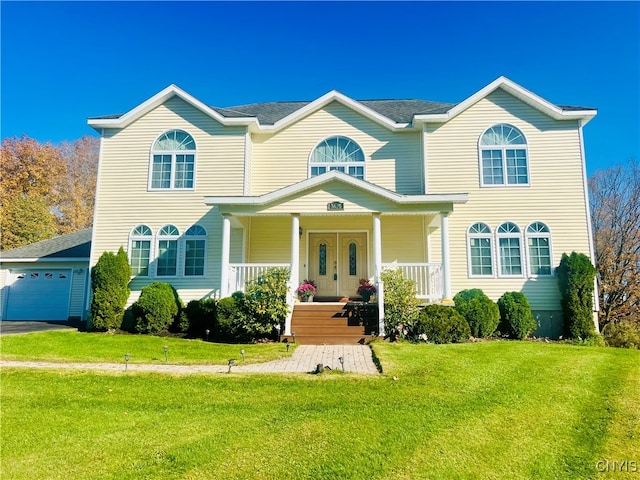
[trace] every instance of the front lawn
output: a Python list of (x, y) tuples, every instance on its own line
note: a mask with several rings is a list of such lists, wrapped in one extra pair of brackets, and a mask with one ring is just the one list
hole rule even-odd
[(365, 377), (349, 374), (315, 375), (290, 375), (232, 374), (173, 376), (169, 375), (3, 369), (2, 376), (1, 478), (16, 479), (305, 479), (533, 478), (537, 479), (638, 478), (638, 473), (600, 470), (620, 468), (621, 461), (640, 463), (640, 351), (528, 342), (493, 342), (450, 345), (373, 344), (384, 371), (380, 376)]
[(146, 335), (91, 333), (72, 331), (52, 331), (0, 337), (0, 360), (26, 360), (56, 362), (88, 362), (123, 363), (125, 354), (130, 353), (130, 363), (166, 363), (164, 346), (168, 346), (168, 354), (169, 364), (227, 364), (229, 359), (234, 358), (240, 363), (241, 357), (240, 350), (245, 349), (245, 363), (257, 363), (279, 359), (292, 355), (294, 348), (287, 351), (284, 343), (269, 343), (245, 345), (221, 344), (207, 342), (197, 339), (190, 340), (172, 337), (161, 337)]

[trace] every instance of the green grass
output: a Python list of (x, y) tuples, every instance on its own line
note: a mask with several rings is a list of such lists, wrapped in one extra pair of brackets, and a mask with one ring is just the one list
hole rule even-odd
[(637, 473), (598, 473), (597, 461), (640, 461), (640, 351), (528, 342), (488, 342), (457, 345), (373, 344), (384, 371), (381, 376), (366, 377), (348, 374), (322, 375), (283, 375), (233, 374), (173, 376), (138, 374), (4, 369), (2, 373), (1, 478), (8, 479), (418, 479), (422, 478), (539, 479), (639, 478)]
[(54, 331), (17, 335), (0, 336), (0, 360), (27, 360), (57, 362), (123, 363), (126, 352), (130, 354), (130, 363), (165, 363), (164, 345), (168, 346), (169, 364), (227, 364), (229, 359), (241, 360), (240, 350), (245, 349), (245, 363), (260, 363), (290, 356), (293, 352), (294, 348), (287, 352), (284, 344), (271, 343), (244, 345), (220, 344), (205, 342), (199, 339), (189, 340), (172, 337), (160, 337), (145, 335), (137, 335), (97, 333), (86, 333), (74, 331)]

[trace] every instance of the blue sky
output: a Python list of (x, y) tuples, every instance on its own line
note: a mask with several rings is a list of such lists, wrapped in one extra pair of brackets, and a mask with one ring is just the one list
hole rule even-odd
[(223, 106), (274, 100), (312, 100), (334, 88), (355, 99), (402, 98), (460, 102), (502, 74), (553, 103), (597, 107), (600, 114), (584, 128), (588, 173), (640, 156), (640, 2), (288, 2), (16, 2), (3, 0), (0, 4), (1, 24), (1, 138), (25, 135), (44, 141), (70, 140), (97, 133), (87, 126), (86, 117), (126, 112), (173, 82), (208, 105)]

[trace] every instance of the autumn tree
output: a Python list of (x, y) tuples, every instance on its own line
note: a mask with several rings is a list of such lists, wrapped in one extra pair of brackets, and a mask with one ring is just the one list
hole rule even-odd
[(0, 219), (0, 227), (2, 231), (0, 238), (0, 250), (15, 248), (51, 238), (56, 232), (56, 224), (54, 215), (50, 212), (44, 198), (25, 195), (19, 195), (4, 200)]
[(640, 320), (640, 165), (637, 160), (596, 172), (589, 180), (590, 203), (595, 245), (596, 266), (598, 271), (601, 317), (601, 324), (623, 320)]

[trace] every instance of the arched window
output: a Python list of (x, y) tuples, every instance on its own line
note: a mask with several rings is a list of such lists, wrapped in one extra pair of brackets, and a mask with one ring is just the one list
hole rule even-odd
[(527, 141), (521, 131), (511, 125), (499, 124), (491, 127), (484, 132), (480, 139), (480, 162), (481, 186), (529, 185)]
[(484, 223), (478, 222), (470, 226), (468, 230), (468, 244), (469, 266), (469, 276), (493, 276), (493, 251), (491, 229)]
[(195, 142), (189, 134), (180, 130), (172, 130), (162, 134), (154, 143), (152, 149), (151, 158), (149, 188), (153, 190), (158, 189), (177, 189), (188, 190), (194, 188), (194, 182), (196, 147)]
[(363, 152), (359, 145), (351, 139), (339, 136), (335, 136), (326, 139), (320, 142), (313, 150), (310, 157), (310, 176), (313, 177), (334, 170), (340, 171), (356, 178), (364, 180), (365, 176), (365, 157)]
[(521, 233), (519, 227), (515, 224), (511, 222), (505, 222), (498, 227), (496, 231), (497, 240), (499, 251), (498, 259), (500, 276), (522, 276), (523, 272), (522, 267), (521, 238)]
[(206, 243), (207, 233), (205, 229), (199, 225), (195, 225), (186, 230), (185, 235), (184, 262), (184, 276), (203, 276), (206, 256)]
[(177, 267), (179, 230), (173, 225), (166, 225), (159, 230), (157, 237), (157, 250), (158, 254), (157, 263), (156, 274), (158, 277), (163, 276), (177, 276)]
[(149, 276), (149, 264), (151, 253), (151, 248), (153, 235), (151, 229), (145, 225), (139, 225), (131, 231), (129, 238), (129, 258), (133, 276)]
[(551, 238), (549, 228), (543, 222), (535, 222), (527, 227), (526, 231), (529, 265), (529, 275), (536, 276), (552, 275), (551, 262), (552, 257), (551, 252)]

